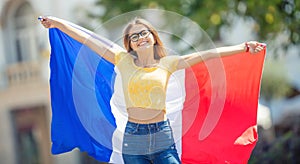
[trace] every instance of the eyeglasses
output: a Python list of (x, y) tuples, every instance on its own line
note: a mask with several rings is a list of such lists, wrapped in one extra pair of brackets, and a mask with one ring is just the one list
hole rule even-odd
[(148, 37), (151, 32), (148, 30), (142, 30), (141, 32), (137, 33), (135, 33), (129, 36), (129, 39), (133, 42), (137, 42), (140, 38), (144, 38)]

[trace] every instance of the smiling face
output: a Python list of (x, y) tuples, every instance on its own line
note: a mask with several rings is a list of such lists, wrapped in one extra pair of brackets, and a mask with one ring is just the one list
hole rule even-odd
[[(123, 41), (125, 49), (126, 47), (127, 52), (132, 54), (136, 56), (137, 51), (143, 51), (143, 48), (148, 48), (152, 47), (154, 50), (154, 57), (155, 59), (159, 59), (165, 56), (166, 56), (166, 52), (165, 52), (163, 44), (158, 35), (158, 33), (152, 25), (147, 21), (143, 19), (137, 18), (132, 21), (128, 23), (124, 30)], [(146, 34), (148, 33), (144, 31), (149, 31), (150, 33)], [(135, 36), (132, 35), (135, 34)]]
[(134, 51), (143, 50), (144, 48), (148, 48), (152, 47), (153, 48), (154, 43), (155, 45), (155, 41), (154, 37), (147, 27), (141, 24), (137, 24), (133, 26), (132, 27), (129, 31), (129, 38), (130, 46)]

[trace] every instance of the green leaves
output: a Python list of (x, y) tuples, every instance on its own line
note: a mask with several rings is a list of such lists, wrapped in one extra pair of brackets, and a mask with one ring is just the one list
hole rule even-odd
[[(300, 44), (300, 3), (293, 0), (274, 0), (270, 1), (256, 0), (251, 1), (245, 0), (166, 0), (162, 1), (146, 0), (141, 1), (139, 0), (99, 0), (96, 5), (104, 7), (106, 11), (103, 16), (95, 15), (95, 17), (100, 18), (104, 22), (114, 17), (127, 12), (142, 9), (157, 8), (175, 12), (191, 19), (199, 24), (208, 34), (213, 40), (218, 40), (220, 36), (219, 32), (221, 27), (225, 25), (230, 26), (234, 25), (232, 21), (232, 15), (237, 15), (246, 19), (253, 19), (256, 23), (252, 28), (256, 31), (260, 40), (273, 40), (276, 36), (284, 31), (289, 37), (288, 41), (281, 43), (281, 46), (286, 47), (290, 44)], [(280, 61), (268, 61), (265, 66), (262, 82), (262, 87), (261, 91), (266, 100), (287, 96), (291, 90), (291, 85), (287, 79), (283, 71), (282, 67), (277, 67), (283, 63), (277, 63)]]
[[(255, 28), (261, 40), (273, 39), (276, 35), (284, 30), (289, 32), (290, 43), (296, 44), (300, 44), (300, 3), (297, 3), (293, 0), (276, 0), (268, 1), (256, 0), (254, 1), (238, 0), (166, 0), (162, 1), (146, 0), (141, 1), (139, 0), (99, 0), (95, 5), (100, 5), (106, 8), (105, 14), (101, 16), (102, 21), (105, 21), (126, 12), (148, 8), (158, 8), (172, 11), (187, 17), (198, 23), (201, 27), (209, 33), (210, 37), (214, 40), (219, 38), (219, 31), (223, 24), (229, 25), (233, 22), (228, 18), (230, 14), (236, 14), (245, 18), (251, 18), (257, 22)], [(95, 15), (94, 15), (96, 17), (100, 17)]]
[(272, 99), (276, 99), (285, 97), (289, 95), (292, 91), (291, 85), (287, 77), (286, 71), (287, 70), (283, 68), (284, 64), (283, 61), (277, 60), (267, 60), (265, 63), (261, 85), (261, 92), (264, 98), (268, 101)]

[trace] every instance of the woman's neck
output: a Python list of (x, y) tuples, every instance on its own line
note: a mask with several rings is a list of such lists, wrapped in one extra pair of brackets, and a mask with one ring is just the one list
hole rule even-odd
[(154, 53), (153, 48), (144, 48), (141, 50), (137, 51), (137, 55), (138, 57), (135, 61), (136, 65), (140, 66), (141, 67), (151, 67), (157, 64), (158, 62), (158, 61), (154, 59)]

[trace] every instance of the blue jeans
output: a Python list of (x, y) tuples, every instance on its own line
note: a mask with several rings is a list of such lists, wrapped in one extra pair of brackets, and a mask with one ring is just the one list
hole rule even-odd
[(171, 127), (168, 121), (163, 121), (155, 123), (147, 124), (140, 124), (131, 122), (127, 122), (123, 140), (123, 145), (122, 154), (124, 163), (133, 164), (145, 164), (149, 163), (158, 164), (179, 164), (181, 163), (179, 158), (177, 152), (175, 145)]

